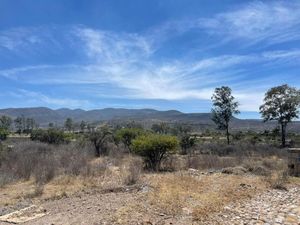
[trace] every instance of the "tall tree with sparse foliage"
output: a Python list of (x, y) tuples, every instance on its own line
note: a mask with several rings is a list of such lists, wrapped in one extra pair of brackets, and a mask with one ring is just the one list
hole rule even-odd
[(15, 129), (16, 127), (16, 132), (20, 134), (23, 132), (23, 121), (22, 117), (17, 117), (14, 121)]
[(264, 104), (260, 106), (260, 112), (265, 122), (267, 121), (276, 120), (280, 124), (281, 128), (281, 141), (282, 147), (286, 147), (286, 132), (287, 124), (291, 122), (293, 119), (298, 118), (298, 113), (299, 113), (298, 109), (300, 105), (300, 90), (293, 87), (291, 87), (286, 84), (274, 87), (270, 89), (266, 92), (264, 100)]
[(4, 115), (0, 117), (0, 128), (7, 130), (10, 130), (12, 123), (12, 119), (8, 116)]
[(216, 88), (214, 93), (211, 99), (212, 99), (213, 104), (212, 115), (212, 120), (215, 122), (219, 129), (224, 130), (226, 131), (227, 143), (228, 144), (230, 144), (230, 139), (229, 126), (230, 120), (234, 117), (232, 116), (239, 113), (238, 107), (238, 103), (232, 95), (232, 91), (229, 87), (225, 86), (223, 86), (219, 88)]
[(100, 157), (104, 152), (104, 146), (110, 137), (111, 139), (112, 137), (112, 133), (109, 127), (105, 125), (105, 126), (100, 127), (88, 134), (88, 137), (91, 142), (94, 146), (95, 150), (95, 155), (96, 157)]
[(67, 131), (72, 131), (74, 127), (73, 120), (71, 118), (67, 118), (64, 125)]

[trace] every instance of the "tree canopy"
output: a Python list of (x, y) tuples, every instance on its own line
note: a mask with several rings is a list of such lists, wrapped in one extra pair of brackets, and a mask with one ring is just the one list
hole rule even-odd
[(286, 132), (286, 128), (287, 124), (291, 122), (293, 119), (298, 118), (299, 111), (298, 109), (300, 105), (300, 90), (293, 87), (291, 87), (286, 84), (274, 87), (270, 89), (266, 92), (264, 100), (264, 104), (260, 106), (260, 111), (261, 115), (265, 122), (272, 120), (276, 120), (281, 125), (282, 143), (283, 148), (286, 145), (285, 140)]
[(174, 136), (165, 135), (153, 134), (149, 134), (147, 135), (143, 135), (138, 137), (132, 141), (132, 146), (133, 152), (144, 157), (148, 167), (156, 171), (160, 170), (161, 161), (168, 155), (166, 154), (176, 153), (178, 148), (178, 141), (176, 137)]
[(229, 123), (232, 118), (234, 114), (238, 114), (239, 112), (238, 107), (238, 103), (232, 95), (232, 92), (230, 88), (225, 86), (223, 86), (219, 88), (216, 88), (214, 93), (212, 97), (213, 106), (212, 113), (212, 119), (221, 131), (222, 130), (226, 130), (227, 141), (228, 145), (230, 143), (229, 136), (230, 135), (229, 130)]

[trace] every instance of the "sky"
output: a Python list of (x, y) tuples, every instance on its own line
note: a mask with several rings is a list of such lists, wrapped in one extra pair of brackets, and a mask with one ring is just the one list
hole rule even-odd
[(211, 112), (211, 96), (216, 87), (229, 86), (239, 104), (240, 118), (259, 118), (258, 108), (263, 102), (264, 93), (271, 87), (287, 83), (294, 87), (300, 88), (300, 1), (296, 0), (285, 1), (207, 0), (106, 0), (0, 0), (0, 108), (17, 107), (37, 107), (94, 109), (111, 107), (116, 108), (151, 108), (161, 110), (175, 109), (184, 112)]

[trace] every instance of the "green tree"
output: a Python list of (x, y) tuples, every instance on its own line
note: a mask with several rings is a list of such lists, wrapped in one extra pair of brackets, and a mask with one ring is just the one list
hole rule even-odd
[(81, 133), (82, 132), (84, 132), (87, 126), (87, 123), (85, 121), (81, 121), (80, 126)]
[(144, 131), (142, 129), (138, 128), (122, 128), (118, 130), (117, 130), (115, 135), (117, 140), (121, 141), (127, 148), (130, 152), (131, 150), (131, 146), (133, 138), (134, 139), (140, 135), (144, 133)]
[(162, 160), (169, 154), (176, 153), (178, 145), (178, 141), (176, 137), (174, 136), (154, 134), (149, 134), (147, 135), (143, 135), (138, 137), (132, 141), (132, 146), (133, 152), (144, 157), (145, 161), (149, 168), (157, 172), (160, 168)]
[(109, 127), (108, 126), (104, 126), (102, 127), (97, 129), (91, 132), (88, 137), (91, 142), (94, 146), (95, 150), (95, 155), (96, 157), (100, 157), (104, 152), (104, 146), (107, 141), (112, 138), (112, 133)]
[(152, 130), (156, 133), (161, 134), (167, 134), (170, 130), (170, 128), (167, 123), (163, 122), (159, 123), (157, 123), (152, 125), (151, 130)]
[(195, 144), (196, 139), (195, 136), (189, 134), (185, 134), (180, 137), (180, 145), (182, 150), (182, 154), (187, 154), (188, 150), (188, 149), (192, 148)]
[(66, 136), (63, 131), (53, 128), (49, 128), (48, 130), (38, 129), (32, 130), (31, 133), (31, 140), (36, 141), (38, 141), (50, 144), (59, 144), (68, 143), (69, 141), (69, 140)]
[(26, 133), (30, 133), (36, 126), (36, 123), (34, 119), (32, 118), (27, 118), (25, 122), (26, 123), (25, 127), (26, 125), (26, 130), (25, 128)]
[(14, 121), (14, 123), (17, 133), (21, 134), (23, 131), (23, 121), (22, 117), (17, 117)]
[(73, 130), (74, 126), (73, 121), (71, 118), (67, 118), (65, 122), (64, 127), (65, 127), (68, 132), (69, 130), (69, 132)]
[(22, 131), (23, 133), (26, 129), (26, 119), (24, 115), (21, 115), (22, 123)]
[(269, 121), (274, 120), (278, 121), (278, 122), (281, 127), (281, 141), (282, 147), (286, 147), (286, 132), (287, 124), (291, 122), (293, 119), (298, 118), (298, 113), (299, 113), (298, 109), (300, 105), (300, 90), (296, 89), (285, 84), (283, 85), (274, 87), (270, 89), (266, 92), (264, 100), (264, 104), (260, 106), (260, 112), (264, 121)]
[(211, 99), (212, 99), (213, 104), (212, 115), (212, 119), (218, 127), (218, 129), (227, 131), (226, 132), (227, 142), (227, 144), (230, 144), (229, 123), (232, 118), (234, 114), (238, 114), (239, 113), (238, 106), (238, 102), (236, 102), (234, 97), (232, 96), (232, 92), (230, 88), (225, 86), (223, 86), (219, 88), (216, 88), (214, 93)]
[(0, 128), (2, 128), (6, 130), (10, 130), (12, 123), (12, 119), (8, 116), (4, 115), (0, 117)]
[(182, 136), (187, 134), (191, 132), (192, 130), (191, 126), (187, 124), (180, 123), (176, 123), (172, 129), (171, 132), (172, 134), (178, 136)]
[(2, 141), (6, 139), (9, 133), (7, 129), (1, 128), (0, 129), (0, 145)]

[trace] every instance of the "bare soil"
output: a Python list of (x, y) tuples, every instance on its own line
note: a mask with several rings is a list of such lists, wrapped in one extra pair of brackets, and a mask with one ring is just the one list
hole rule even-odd
[[(288, 184), (289, 193), (287, 198), (285, 192), (268, 188), (259, 176), (241, 176), (221, 174), (190, 174), (186, 173), (174, 173), (146, 175), (140, 184), (127, 187), (118, 187), (104, 190), (96, 187), (78, 191), (63, 195), (57, 195), (57, 199), (53, 198), (44, 198), (43, 195), (32, 199), (20, 198), (8, 204), (0, 206), (2, 214), (33, 204), (43, 208), (47, 214), (43, 217), (22, 224), (30, 225), (63, 225), (80, 224), (84, 225), (139, 224), (149, 225), (154, 224), (158, 225), (169, 224), (183, 225), (190, 224), (240, 224), (247, 221), (252, 225), (267, 220), (272, 213), (277, 214), (282, 209), (290, 207), (292, 211), (281, 212), (285, 219), (287, 215), (292, 224), (300, 224), (300, 219), (299, 201), (300, 185), (299, 178)], [(251, 211), (255, 212), (256, 207), (262, 208), (268, 205), (267, 215), (256, 218), (252, 217)], [(7, 187), (6, 192), (0, 191), (0, 201), (7, 197)], [(282, 225), (284, 221), (279, 219), (275, 222)], [(13, 188), (21, 188), (15, 185), (9, 190), (13, 193)], [(238, 209), (246, 209), (243, 214)], [(0, 222), (0, 224), (7, 225), (11, 223)], [(266, 201), (259, 196), (265, 196)], [(296, 200), (291, 203), (291, 198)]]

